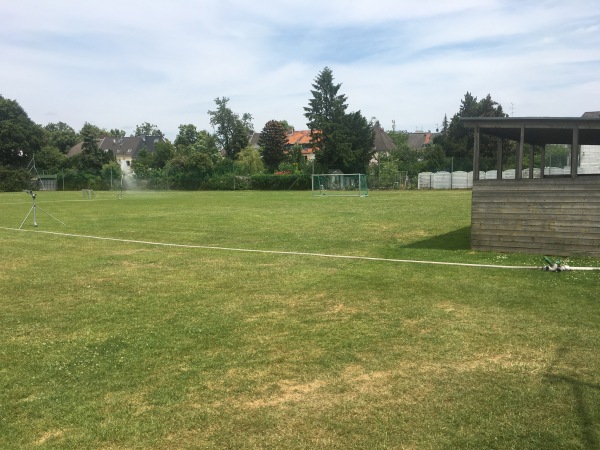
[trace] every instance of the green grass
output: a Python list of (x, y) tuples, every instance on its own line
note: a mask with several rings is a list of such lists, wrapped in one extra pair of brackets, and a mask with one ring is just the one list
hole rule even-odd
[[(0, 194), (0, 319), (0, 448), (223, 448), (590, 449), (600, 446), (600, 331), (599, 272), (548, 273), (543, 271), (419, 265), (390, 262), (159, 246), (36, 233), (46, 231), (166, 243), (310, 253), (510, 265), (543, 265), (540, 255), (480, 253), (469, 250), (470, 192), (372, 192), (368, 198), (312, 198), (308, 192), (126, 192), (120, 201), (114, 193), (97, 193), (96, 199), (84, 200), (79, 193), (38, 193), (37, 205), (67, 224), (63, 226), (38, 209), (36, 229), (30, 216), (20, 232), (5, 228), (18, 228), (31, 206), (31, 198), (22, 193)], [(570, 264), (600, 266), (600, 260), (572, 257)]]

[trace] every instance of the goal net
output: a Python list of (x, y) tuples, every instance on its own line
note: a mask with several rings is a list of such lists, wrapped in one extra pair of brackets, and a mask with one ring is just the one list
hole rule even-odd
[(366, 175), (362, 174), (314, 174), (312, 177), (312, 192), (313, 196), (357, 196), (361, 197), (368, 196), (368, 192), (366, 179)]

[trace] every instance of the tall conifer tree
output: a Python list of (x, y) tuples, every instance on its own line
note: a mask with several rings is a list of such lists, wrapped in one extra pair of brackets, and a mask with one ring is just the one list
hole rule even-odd
[(266, 123), (260, 135), (258, 144), (261, 148), (262, 159), (266, 167), (271, 171), (275, 170), (284, 157), (287, 143), (286, 131), (281, 123), (276, 120), (272, 120)]
[(332, 70), (326, 66), (318, 75), (312, 85), (313, 89), (311, 91), (313, 98), (309, 100), (309, 106), (304, 108), (308, 126), (312, 135), (312, 144), (315, 152), (316, 162), (330, 169), (335, 168), (341, 169), (343, 165), (342, 155), (346, 142), (346, 128), (344, 122), (345, 112), (347, 108), (346, 96), (338, 93), (342, 84), (334, 84)]

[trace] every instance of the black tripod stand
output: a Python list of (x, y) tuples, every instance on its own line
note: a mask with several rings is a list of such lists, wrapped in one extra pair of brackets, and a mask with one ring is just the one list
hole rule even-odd
[[(19, 228), (21, 230), (25, 222), (31, 213), (33, 212), (33, 223), (35, 227), (37, 227), (36, 212), (37, 207), (36, 206), (36, 193), (30, 190), (23, 191), (25, 192), (31, 196), (33, 203), (33, 204), (27, 215), (21, 224)], [(63, 225), (65, 225), (64, 223), (55, 217), (51, 214), (41, 208), (39, 208), (40, 210), (49, 216)]]

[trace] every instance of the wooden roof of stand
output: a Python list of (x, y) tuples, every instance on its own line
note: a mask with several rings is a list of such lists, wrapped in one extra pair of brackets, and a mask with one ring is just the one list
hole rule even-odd
[(579, 131), (578, 142), (582, 145), (600, 145), (600, 113), (585, 113), (583, 117), (468, 117), (461, 118), (464, 125), (473, 128), (478, 126), (481, 133), (518, 142), (521, 135), (521, 127), (525, 127), (524, 142), (528, 144), (540, 145), (551, 144), (573, 144), (573, 131), (576, 127)]

